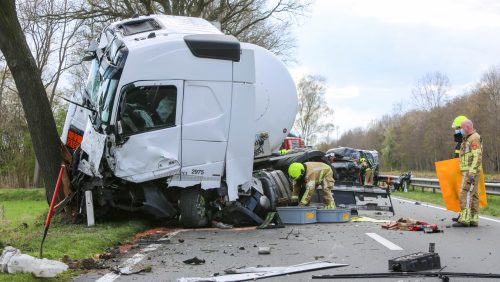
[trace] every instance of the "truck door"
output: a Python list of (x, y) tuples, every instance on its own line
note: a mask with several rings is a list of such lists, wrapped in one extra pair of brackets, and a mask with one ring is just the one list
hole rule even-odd
[(114, 172), (116, 176), (132, 182), (137, 183), (178, 174), (180, 170), (181, 162), (181, 125), (183, 90), (183, 80), (169, 80), (167, 81), (140, 81), (124, 87), (120, 95), (116, 118), (119, 136), (114, 154), (115, 158)]
[(180, 179), (175, 179), (170, 185), (185, 187), (201, 184), (201, 188), (205, 189), (216, 188), (220, 187), (220, 183), (223, 172), (225, 160), (229, 129), (231, 108), (231, 100), (232, 82), (204, 81), (186, 81), (184, 87), (184, 93), (182, 123), (182, 168)]

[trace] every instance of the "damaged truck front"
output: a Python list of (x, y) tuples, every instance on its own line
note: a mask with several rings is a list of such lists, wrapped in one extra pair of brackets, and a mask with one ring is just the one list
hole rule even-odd
[[(96, 215), (106, 215), (111, 209), (142, 211), (161, 219), (176, 218), (186, 227), (201, 227), (207, 225), (212, 217), (223, 217), (232, 224), (259, 224), (268, 212), (289, 201), (289, 184), (286, 168), (290, 162), (312, 160), (327, 162), (322, 152), (308, 151), (279, 156), (278, 149), (292, 127), (297, 110), (297, 96), (294, 83), (284, 65), (270, 52), (255, 45), (239, 42), (236, 38), (223, 34), (209, 22), (198, 18), (153, 15), (139, 17), (110, 24), (89, 49), (91, 60), (88, 81), (84, 93), (75, 96), (76, 103), (70, 104), (62, 137), (63, 142), (73, 153), (70, 176), (72, 192), (82, 194), (86, 191), (92, 191)], [(85, 214), (84, 197), (76, 197), (79, 213)]]

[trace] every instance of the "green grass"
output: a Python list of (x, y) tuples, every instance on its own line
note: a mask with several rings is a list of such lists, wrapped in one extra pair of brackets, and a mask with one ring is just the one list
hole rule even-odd
[[(122, 243), (131, 241), (134, 234), (149, 227), (149, 222), (137, 219), (126, 219), (110, 222), (99, 222), (93, 227), (88, 227), (84, 224), (66, 224), (60, 223), (60, 217), (54, 217), (46, 240), (44, 244), (44, 258), (60, 260), (66, 255), (73, 259), (82, 259), (92, 257), (98, 253), (104, 252), (108, 247), (112, 247)], [(48, 205), (45, 199), (44, 189), (0, 189), (0, 251), (5, 246), (11, 245), (21, 250), (23, 253), (38, 257), (44, 222), (48, 209)], [(33, 281), (34, 277), (29, 274), (12, 275), (0, 274), (0, 281)], [(53, 281), (66, 281), (80, 272), (70, 271), (63, 274)]]
[[(425, 191), (423, 192), (419, 189), (414, 191), (410, 191), (406, 193), (397, 191), (393, 192), (392, 195), (404, 198), (410, 199), (421, 202), (424, 202), (436, 205), (444, 206), (444, 202), (440, 193), (433, 193), (430, 191)], [(485, 207), (480, 209), (480, 214), (484, 215), (488, 215), (498, 217), (500, 217), (500, 196), (488, 195), (487, 198), (488, 205)]]

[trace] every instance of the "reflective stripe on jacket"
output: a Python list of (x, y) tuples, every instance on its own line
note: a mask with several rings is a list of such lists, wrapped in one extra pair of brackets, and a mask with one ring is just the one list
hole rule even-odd
[(480, 135), (475, 131), (466, 137), (465, 137), (461, 145), (459, 157), (460, 159), (460, 170), (463, 172), (467, 172), (470, 174), (478, 174), (482, 165), (482, 143)]

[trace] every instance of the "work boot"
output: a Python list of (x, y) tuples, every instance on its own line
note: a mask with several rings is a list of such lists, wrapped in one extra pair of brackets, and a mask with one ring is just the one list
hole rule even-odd
[(478, 221), (479, 217), (478, 214), (472, 214), (471, 216), (470, 223), (470, 227), (478, 227)]
[(470, 225), (469, 223), (465, 223), (458, 221), (454, 223), (453, 222), (452, 227), (469, 227)]
[(470, 226), (470, 217), (468, 209), (465, 209), (460, 212), (459, 218), (456, 222), (452, 224), (452, 227), (466, 227)]

